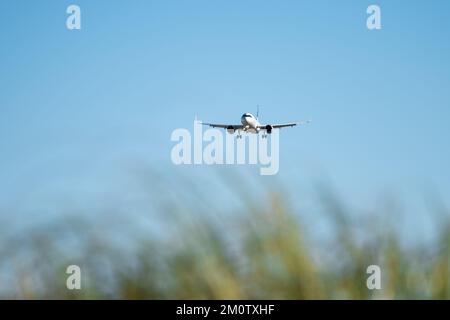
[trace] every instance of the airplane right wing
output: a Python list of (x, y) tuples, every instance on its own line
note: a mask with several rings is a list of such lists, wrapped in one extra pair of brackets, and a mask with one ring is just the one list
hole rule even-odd
[(236, 130), (241, 130), (243, 129), (243, 125), (242, 124), (238, 125), (233, 125), (221, 124), (203, 123), (202, 121), (201, 124), (209, 126), (215, 128), (231, 129)]

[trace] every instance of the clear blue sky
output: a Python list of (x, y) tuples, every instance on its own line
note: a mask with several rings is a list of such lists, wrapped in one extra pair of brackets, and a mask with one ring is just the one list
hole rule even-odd
[[(91, 191), (95, 200), (96, 191), (114, 187), (115, 179), (137, 158), (170, 175), (180, 171), (213, 177), (213, 169), (203, 166), (195, 169), (175, 168), (170, 161), (170, 135), (173, 129), (181, 127), (191, 128), (195, 114), (203, 121), (236, 122), (244, 111), (254, 112), (257, 104), (261, 105), (261, 120), (277, 122), (313, 118), (313, 125), (282, 131), (280, 172), (276, 178), (292, 190), (301, 190), (317, 177), (328, 177), (344, 196), (361, 204), (376, 203), (379, 193), (394, 191), (409, 205), (420, 207), (424, 187), (433, 186), (447, 199), (450, 191), (450, 124), (450, 1), (130, 1), (75, 0), (71, 1), (1, 1), (0, 9), (0, 206), (6, 208), (43, 208), (65, 192), (82, 199)], [(382, 11), (382, 31), (369, 31), (366, 27), (366, 9), (369, 4), (378, 4)], [(68, 4), (80, 5), (82, 13), (82, 31), (68, 31), (65, 26)], [(251, 172), (257, 181), (270, 183), (272, 177), (260, 177), (256, 169)], [(412, 224), (421, 225), (421, 217), (411, 216)], [(217, 190), (218, 203), (226, 202)]]

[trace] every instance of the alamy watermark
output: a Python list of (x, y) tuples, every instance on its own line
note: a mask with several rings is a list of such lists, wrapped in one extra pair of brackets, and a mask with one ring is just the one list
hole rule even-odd
[(79, 6), (77, 5), (71, 5), (67, 7), (66, 12), (69, 15), (66, 20), (66, 25), (67, 29), (72, 30), (80, 30), (81, 28), (81, 10)]
[(370, 275), (367, 279), (366, 281), (366, 285), (369, 290), (375, 290), (373, 289), (380, 290), (381, 288), (381, 268), (377, 265), (371, 265), (367, 267), (366, 272), (366, 273)]
[(171, 135), (171, 140), (178, 143), (171, 149), (171, 160), (176, 165), (200, 165), (204, 164), (209, 165), (242, 165), (246, 164), (255, 165), (260, 165), (260, 175), (274, 175), (278, 173), (279, 169), (279, 130), (274, 130), (267, 136), (256, 133), (248, 133), (242, 136), (219, 129), (211, 128), (203, 131), (203, 125), (195, 119), (194, 123), (193, 136), (189, 130), (184, 128), (179, 128), (174, 130)]
[(66, 278), (66, 288), (69, 290), (81, 290), (81, 269), (79, 266), (75, 265), (69, 265), (66, 270), (66, 274), (70, 275)]
[(369, 30), (379, 30), (382, 28), (381, 23), (381, 8), (377, 5), (369, 5), (366, 11), (369, 16), (366, 21), (366, 25)]

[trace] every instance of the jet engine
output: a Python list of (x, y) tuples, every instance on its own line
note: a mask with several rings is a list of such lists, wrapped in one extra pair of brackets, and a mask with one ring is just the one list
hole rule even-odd
[(233, 134), (235, 131), (234, 127), (233, 126), (229, 126), (227, 127), (227, 131), (229, 134)]
[(268, 125), (265, 127), (267, 134), (271, 134), (273, 129), (274, 128), (270, 125)]

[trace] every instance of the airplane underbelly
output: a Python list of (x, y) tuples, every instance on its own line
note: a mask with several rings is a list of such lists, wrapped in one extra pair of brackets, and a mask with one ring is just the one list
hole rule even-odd
[(247, 127), (247, 131), (253, 133), (257, 133), (258, 131), (257, 127), (257, 123), (256, 121), (252, 121), (252, 119), (248, 120), (249, 119), (243, 119), (242, 122), (243, 126), (246, 127)]
[(249, 120), (251, 121), (246, 121), (247, 125), (251, 128), (256, 129), (256, 123), (257, 122), (253, 121)]

